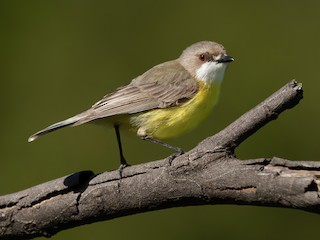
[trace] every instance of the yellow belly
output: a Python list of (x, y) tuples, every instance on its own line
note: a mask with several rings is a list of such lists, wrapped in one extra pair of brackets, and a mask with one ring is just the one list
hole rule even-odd
[(199, 82), (199, 90), (191, 100), (179, 106), (162, 109), (149, 110), (148, 112), (136, 114), (130, 117), (130, 123), (139, 136), (147, 136), (161, 140), (176, 137), (195, 128), (198, 124), (206, 118), (216, 103), (217, 102), (220, 89), (220, 85), (208, 85), (202, 82)]

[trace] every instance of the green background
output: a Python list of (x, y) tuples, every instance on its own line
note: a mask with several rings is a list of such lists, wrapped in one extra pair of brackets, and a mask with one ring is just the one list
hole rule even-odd
[[(169, 142), (189, 150), (201, 140), (222, 129), (238, 117), (294, 78), (303, 83), (305, 99), (296, 107), (284, 113), (275, 121), (266, 126), (240, 146), (237, 150), (237, 156), (242, 159), (277, 156), (294, 160), (318, 160), (320, 126), (319, 102), (320, 22), (320, 1), (313, 0), (305, 1), (212, 1), (79, 1), (0, 1), (0, 91), (1, 122), (0, 127), (0, 195), (9, 194), (74, 172), (91, 169), (96, 173), (118, 168), (118, 153), (114, 131), (100, 126), (88, 125), (59, 131), (44, 137), (33, 143), (27, 143), (27, 137), (36, 131), (50, 124), (71, 116), (89, 107), (105, 94), (126, 83), (156, 64), (178, 57), (185, 47), (200, 40), (213, 40), (223, 44), (236, 61), (230, 65), (225, 78), (219, 103), (209, 118), (195, 131)], [(140, 214), (88, 225), (58, 233), (52, 239), (222, 239), (314, 239), (318, 237), (319, 216), (298, 210), (245, 206), (218, 205), (212, 206), (184, 207)], [(126, 155), (131, 165), (166, 157), (172, 151), (138, 140), (136, 136), (124, 135), (123, 140)]]

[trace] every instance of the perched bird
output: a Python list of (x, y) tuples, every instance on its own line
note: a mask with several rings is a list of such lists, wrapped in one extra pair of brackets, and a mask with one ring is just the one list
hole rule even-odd
[(235, 61), (234, 59), (226, 54), (225, 48), (220, 44), (210, 41), (202, 41), (191, 45), (184, 50), (179, 58), (157, 65), (131, 81), (128, 85), (120, 87), (113, 92), (108, 94), (90, 108), (83, 112), (65, 120), (54, 124), (36, 133), (29, 137), (28, 141), (31, 142), (43, 135), (66, 126), (75, 126), (90, 122), (111, 124), (115, 128), (120, 154), (121, 166), (125, 167), (127, 163), (123, 155), (119, 127), (133, 130), (141, 139), (150, 141), (172, 149), (176, 151), (176, 155), (184, 153), (182, 149), (163, 142), (164, 139), (173, 138), (190, 130), (197, 126), (210, 112), (217, 101), (225, 71), (229, 62)]

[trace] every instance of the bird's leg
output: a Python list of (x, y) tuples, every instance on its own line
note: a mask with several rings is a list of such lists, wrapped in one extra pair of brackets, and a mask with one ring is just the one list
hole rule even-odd
[(176, 157), (181, 155), (185, 153), (185, 151), (181, 148), (174, 146), (173, 146), (169, 144), (156, 139), (152, 138), (148, 136), (140, 136), (141, 139), (149, 141), (171, 149), (175, 151), (176, 153), (173, 154), (168, 157), (168, 159), (171, 166), (172, 161), (176, 158)]
[(116, 133), (119, 150), (120, 156), (120, 163), (121, 163), (119, 168), (120, 180), (122, 177), (122, 173), (124, 168), (128, 166), (129, 166), (126, 161), (124, 157), (122, 147), (120, 133), (119, 128), (119, 124), (115, 124), (114, 126)]

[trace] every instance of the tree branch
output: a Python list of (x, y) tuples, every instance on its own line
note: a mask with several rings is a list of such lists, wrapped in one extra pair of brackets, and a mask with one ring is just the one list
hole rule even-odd
[(38, 236), (50, 236), (64, 229), (98, 221), (111, 219), (122, 216), (165, 208), (192, 205), (219, 204), (235, 204), (258, 205), (278, 207), (296, 208), (311, 212), (320, 213), (320, 162), (298, 162), (275, 158), (265, 158), (249, 160), (240, 160), (235, 157), (234, 150), (238, 145), (268, 122), (275, 119), (283, 111), (296, 105), (302, 98), (302, 85), (292, 81), (260, 104), (242, 116), (219, 133), (202, 141), (198, 146), (185, 154), (174, 159), (170, 166), (167, 159), (147, 163), (124, 168), (123, 177), (120, 181), (118, 171), (107, 172), (96, 175), (90, 171), (80, 172), (64, 177), (15, 193), (0, 197), (0, 239), (19, 239), (32, 238)]

